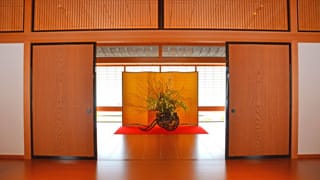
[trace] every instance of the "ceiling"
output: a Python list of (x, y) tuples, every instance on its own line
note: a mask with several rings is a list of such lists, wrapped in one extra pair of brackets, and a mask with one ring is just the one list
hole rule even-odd
[(97, 46), (96, 51), (96, 57), (226, 57), (226, 51), (225, 46)]

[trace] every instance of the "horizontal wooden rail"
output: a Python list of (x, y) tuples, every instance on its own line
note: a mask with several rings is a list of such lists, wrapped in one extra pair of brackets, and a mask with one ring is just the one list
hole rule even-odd
[(320, 154), (298, 154), (297, 157), (298, 155), (298, 159), (320, 159)]
[(224, 111), (225, 109), (225, 107), (223, 106), (199, 106), (198, 109), (198, 111)]
[(96, 111), (122, 111), (122, 107), (113, 107), (107, 106), (109, 107), (105, 106), (98, 106), (96, 109)]
[(20, 160), (24, 159), (24, 155), (0, 155), (0, 160)]

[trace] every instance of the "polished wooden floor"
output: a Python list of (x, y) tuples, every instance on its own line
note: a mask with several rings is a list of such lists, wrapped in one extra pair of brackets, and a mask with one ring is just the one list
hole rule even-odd
[(0, 159), (0, 180), (83, 180), (89, 180), (93, 179), (106, 180), (216, 180), (230, 179), (241, 180), (320, 180), (320, 159), (290, 160), (292, 159), (252, 159), (224, 160), (224, 124), (214, 123), (202, 125), (210, 133), (206, 135), (148, 135), (114, 135), (113, 132), (117, 129), (119, 124), (98, 124), (98, 160), (46, 160), (42, 159), (26, 160), (8, 160)]
[(165, 159), (196, 160), (202, 160), (225, 159), (225, 122), (206, 122), (198, 124), (208, 132), (208, 134), (186, 135), (115, 135), (114, 133), (121, 125), (121, 123), (97, 123), (98, 160), (160, 160)]
[(320, 159), (314, 160), (310, 159), (302, 160), (278, 159), (265, 159), (261, 160), (170, 160), (101, 160), (97, 161), (91, 160), (24, 160), (0, 160), (0, 180), (60, 180), (64, 179), (69, 180), (89, 180), (93, 179), (106, 180), (197, 180), (221, 180), (225, 179), (246, 180), (320, 180)]

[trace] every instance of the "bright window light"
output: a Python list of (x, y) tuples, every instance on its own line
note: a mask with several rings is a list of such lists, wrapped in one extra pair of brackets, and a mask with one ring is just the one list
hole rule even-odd
[(97, 106), (122, 106), (122, 72), (124, 71), (124, 67), (122, 66), (107, 66), (99, 67), (101, 66), (97, 67), (96, 68), (96, 102)]

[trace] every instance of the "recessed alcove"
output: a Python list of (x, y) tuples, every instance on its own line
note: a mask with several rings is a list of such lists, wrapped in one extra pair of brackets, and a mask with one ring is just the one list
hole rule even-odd
[[(209, 46), (209, 45), (198, 46), (192, 45), (159, 45), (143, 46), (129, 45), (122, 46), (98, 45), (96, 49), (96, 81), (97, 121), (98, 153), (99, 159), (210, 159), (225, 159), (225, 113), (226, 85), (225, 46), (222, 44)], [(124, 91), (123, 73), (140, 73), (144, 74), (153, 73), (175, 73), (180, 74), (187, 73), (197, 73), (196, 84), (196, 104), (194, 108), (195, 114), (193, 125), (199, 125), (209, 132), (205, 135), (186, 135), (182, 134), (174, 135), (113, 135), (119, 126), (123, 125), (124, 107)], [(182, 116), (190, 118), (193, 116), (187, 115)], [(148, 124), (148, 118), (143, 118)], [(171, 151), (167, 151), (166, 148), (171, 148)], [(141, 80), (139, 83), (145, 84)]]

